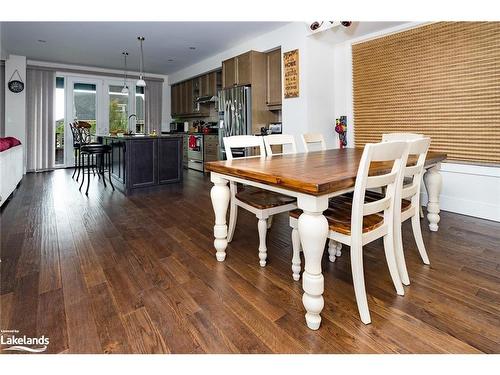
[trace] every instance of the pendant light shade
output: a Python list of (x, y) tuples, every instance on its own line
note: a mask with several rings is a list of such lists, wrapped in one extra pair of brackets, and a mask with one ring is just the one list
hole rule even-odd
[(136, 84), (136, 86), (143, 87), (147, 86), (146, 85), (146, 83), (144, 79), (143, 66), (143, 42), (145, 39), (143, 36), (139, 36), (137, 39), (139, 40), (140, 46), (140, 74), (139, 79)]
[(121, 91), (122, 94), (128, 94), (129, 92), (129, 90), (127, 84), (127, 59), (128, 53), (129, 52), (125, 51), (121, 53), (124, 57), (124, 85)]

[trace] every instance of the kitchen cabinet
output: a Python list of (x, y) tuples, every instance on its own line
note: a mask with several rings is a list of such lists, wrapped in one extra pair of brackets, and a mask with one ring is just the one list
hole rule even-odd
[(200, 96), (216, 96), (219, 89), (221, 89), (221, 71), (218, 70), (178, 83), (171, 85), (171, 110), (172, 116), (181, 117), (208, 116), (210, 112), (209, 105), (214, 105), (206, 103), (200, 106), (193, 101)]
[(212, 161), (215, 161), (219, 160), (219, 138), (217, 134), (206, 134), (208, 135), (204, 135), (204, 163)]
[(174, 137), (164, 138), (160, 137), (157, 141), (158, 145), (158, 184), (165, 184), (179, 182), (182, 180), (182, 155), (183, 141), (182, 137)]
[(192, 82), (193, 81), (190, 80), (183, 82), (183, 109), (182, 113), (185, 114), (189, 114), (193, 112), (193, 95)]
[(112, 147), (112, 174), (113, 182), (117, 189), (126, 194), (130, 194), (138, 189), (156, 187), (163, 184), (182, 182), (182, 165), (183, 135), (163, 135), (161, 136), (128, 137), (106, 136), (102, 136), (103, 143)]
[(277, 49), (267, 53), (266, 56), (267, 79), (266, 86), (266, 103), (269, 109), (280, 109), (282, 102), (282, 89), (281, 56), (281, 49)]
[(253, 65), (259, 53), (254, 51), (249, 51), (249, 52), (242, 54), (227, 60), (223, 61), (223, 88), (229, 88), (234, 86), (249, 85), (253, 82), (252, 81)]
[(216, 96), (217, 94), (218, 87), (217, 77), (219, 73), (218, 71), (214, 71), (206, 74), (200, 77), (201, 79), (201, 96)]
[(229, 88), (234, 86), (237, 85), (237, 58), (232, 58), (222, 62), (223, 70), (223, 87), (225, 88)]

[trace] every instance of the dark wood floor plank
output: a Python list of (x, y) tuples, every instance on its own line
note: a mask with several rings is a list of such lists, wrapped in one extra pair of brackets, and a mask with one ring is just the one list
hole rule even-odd
[(62, 288), (60, 289), (47, 291), (39, 295), (39, 299), (37, 317), (37, 336), (39, 337), (43, 335), (51, 340), (50, 341), (46, 353), (60, 353), (68, 349), (68, 341), (66, 325), (66, 315), (64, 305), (64, 300)]
[(154, 325), (145, 308), (140, 308), (124, 316), (125, 329), (126, 331), (134, 353), (143, 354), (149, 354), (168, 353), (169, 351), (162, 338), (156, 326)]
[(422, 224), (423, 237), (432, 265), (422, 265), (408, 222), (403, 225), (403, 240), (411, 285), (405, 288), (405, 297), (397, 296), (388, 272), (381, 241), (375, 241), (364, 248), (365, 276), (372, 323), (367, 326), (360, 322), (352, 286), (349, 248), (345, 247), (335, 263), (330, 263), (325, 253), (322, 264), (325, 281), (325, 303), (320, 331), (311, 331), (305, 326), (301, 283), (291, 279), (291, 233), (287, 214), (276, 215), (267, 239), (268, 262), (265, 268), (259, 267), (257, 221), (253, 214), (240, 209), (234, 239), (228, 247), (226, 262), (216, 262), (213, 244), (213, 213), (209, 193), (212, 184), (208, 178), (195, 171), (186, 171), (183, 184), (166, 186), (161, 190), (127, 197), (117, 191), (103, 188), (102, 182), (93, 176), (88, 197), (78, 191), (78, 185), (71, 177), (71, 171), (60, 170), (50, 173), (27, 174), (13, 199), (0, 210), (0, 329), (19, 329), (21, 334), (51, 334), (50, 352), (79, 353), (447, 353), (500, 352), (500, 294), (498, 288), (500, 277), (500, 223), (442, 212), (439, 232), (430, 232), (424, 220)]
[(102, 349), (104, 353), (127, 353), (131, 352), (126, 332), (119, 314), (115, 305), (113, 297), (106, 283), (94, 286), (90, 290), (94, 318)]

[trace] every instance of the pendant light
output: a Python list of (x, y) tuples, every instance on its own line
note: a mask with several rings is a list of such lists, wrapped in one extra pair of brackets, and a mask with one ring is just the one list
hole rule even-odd
[(127, 59), (128, 53), (129, 52), (125, 51), (121, 53), (124, 57), (124, 85), (121, 91), (122, 94), (127, 94), (129, 93), (129, 89), (127, 85)]
[(146, 85), (143, 75), (143, 42), (145, 39), (143, 36), (139, 36), (137, 39), (139, 40), (140, 46), (140, 74), (139, 79), (136, 84), (137, 86), (141, 87), (145, 87)]

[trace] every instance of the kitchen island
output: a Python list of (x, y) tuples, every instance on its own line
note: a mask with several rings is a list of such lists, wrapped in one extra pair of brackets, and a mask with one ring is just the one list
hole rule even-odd
[(168, 135), (150, 136), (101, 136), (102, 143), (112, 146), (111, 176), (116, 187), (125, 194), (129, 194), (142, 189), (159, 187), (162, 185), (182, 182), (183, 135), (175, 134), (166, 134)]

